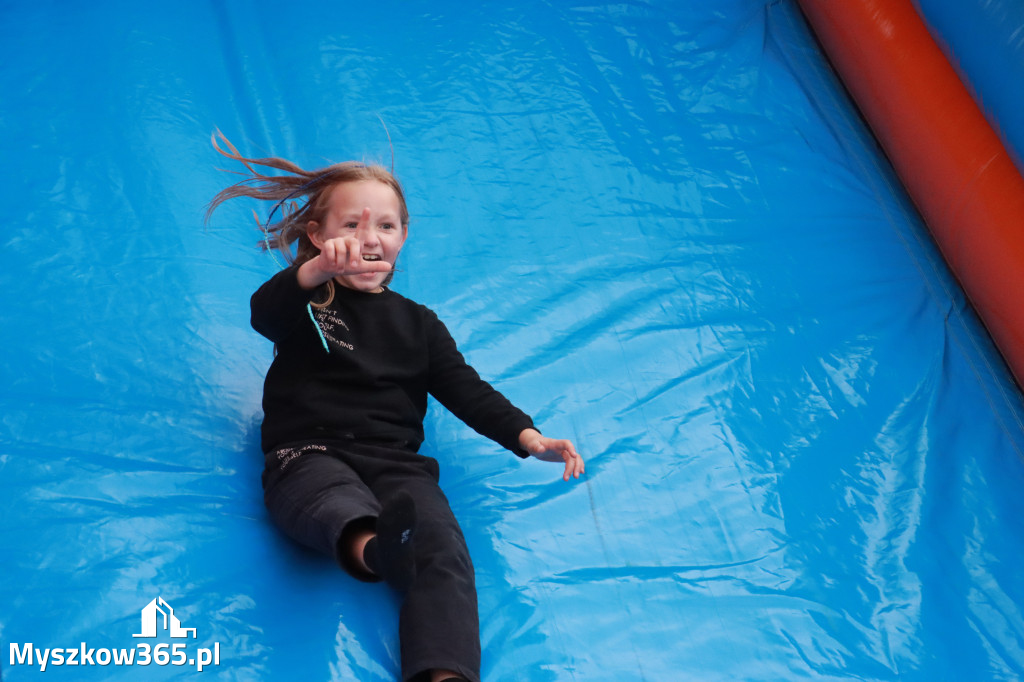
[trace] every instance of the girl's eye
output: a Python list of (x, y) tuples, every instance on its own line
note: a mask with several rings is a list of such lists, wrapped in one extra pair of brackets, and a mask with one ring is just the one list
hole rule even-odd
[(385, 230), (392, 230), (394, 229), (394, 225), (390, 223), (385, 223), (381, 225), (381, 228)]
[(358, 225), (358, 223), (354, 222), (348, 222), (350, 223), (345, 223), (344, 227), (348, 228), (349, 229), (356, 229)]

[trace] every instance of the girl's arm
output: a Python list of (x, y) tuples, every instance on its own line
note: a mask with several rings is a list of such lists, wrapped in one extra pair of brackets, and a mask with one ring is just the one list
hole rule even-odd
[(544, 461), (565, 462), (564, 481), (584, 474), (584, 463), (571, 441), (545, 437), (533, 427), (532, 419), (512, 404), (506, 397), (480, 378), (476, 371), (466, 362), (444, 324), (428, 309), (424, 308), (428, 316), (427, 322), (432, 331), (430, 335), (430, 373), (429, 390), (443, 405), (469, 426), (522, 457), (533, 456)]
[(444, 324), (428, 308), (422, 308), (427, 329), (427, 342), (429, 357), (428, 391), (446, 408), (462, 421), (473, 429), (523, 458), (529, 456), (518, 440), (519, 434), (534, 426), (532, 419), (516, 407), (502, 394), (487, 382), (466, 362)]
[(555, 439), (544, 436), (535, 429), (529, 428), (522, 431), (519, 436), (519, 442), (522, 448), (538, 459), (551, 462), (565, 462), (565, 469), (563, 475), (563, 480), (567, 481), (572, 477), (578, 479), (585, 471), (583, 458), (576, 451), (572, 442), (566, 439)]
[(276, 274), (256, 291), (251, 298), (251, 325), (259, 333), (275, 343), (281, 343), (307, 316), (306, 307), (312, 296), (312, 292), (301, 287), (297, 280), (297, 268), (293, 266)]
[(318, 287), (339, 274), (357, 274), (365, 272), (389, 272), (392, 266), (384, 261), (362, 261), (358, 244), (352, 238), (335, 238), (323, 241), (321, 253), (298, 266), (292, 266), (280, 272), (264, 284), (251, 298), (251, 324), (256, 331), (275, 343), (281, 343), (299, 323), (303, 323), (308, 316), (306, 308)]

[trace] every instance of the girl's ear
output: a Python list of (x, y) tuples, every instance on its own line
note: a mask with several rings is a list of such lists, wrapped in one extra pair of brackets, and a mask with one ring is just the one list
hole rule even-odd
[(310, 220), (307, 224), (307, 235), (316, 248), (321, 249), (323, 248), (323, 241), (321, 240), (319, 235), (320, 231), (320, 226), (318, 222)]

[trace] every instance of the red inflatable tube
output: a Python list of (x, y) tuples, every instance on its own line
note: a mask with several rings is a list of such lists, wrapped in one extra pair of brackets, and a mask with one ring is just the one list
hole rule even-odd
[(797, 0), (819, 40), (895, 168), (930, 229), (945, 258), (1010, 366), (1019, 386), (1024, 386), (1024, 183), (1007, 152), (908, 0)]

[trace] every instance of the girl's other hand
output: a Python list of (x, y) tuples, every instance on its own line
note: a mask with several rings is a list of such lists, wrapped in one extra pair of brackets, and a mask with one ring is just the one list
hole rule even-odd
[(563, 475), (563, 480), (568, 481), (571, 477), (578, 479), (585, 471), (583, 458), (577, 453), (572, 442), (566, 439), (555, 439), (544, 436), (534, 429), (526, 429), (519, 435), (519, 443), (532, 456), (543, 461), (556, 462), (565, 462), (565, 469)]

